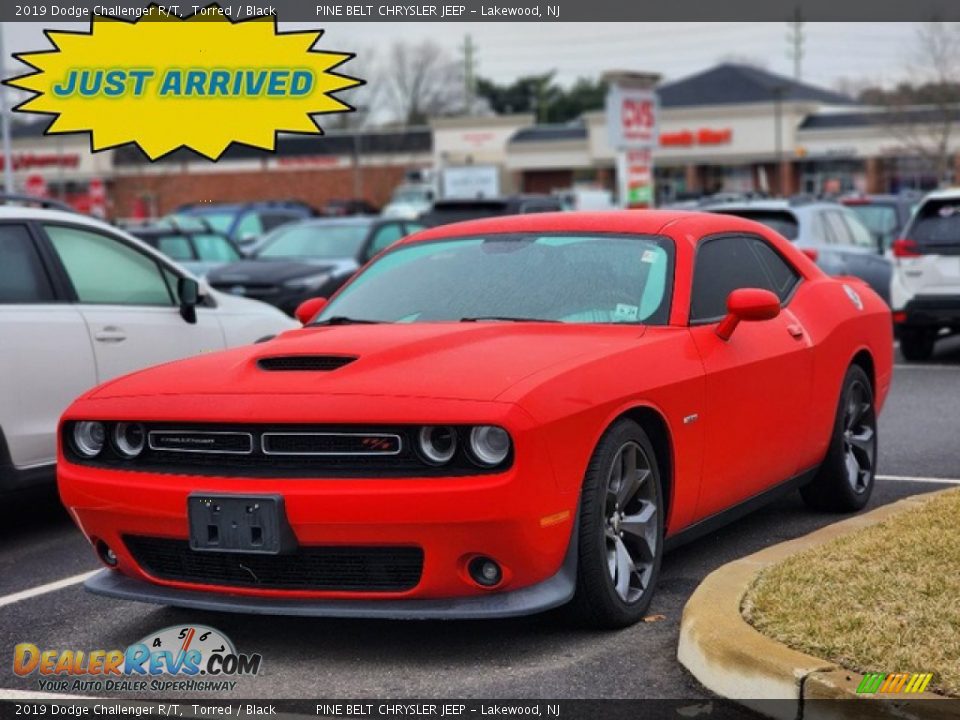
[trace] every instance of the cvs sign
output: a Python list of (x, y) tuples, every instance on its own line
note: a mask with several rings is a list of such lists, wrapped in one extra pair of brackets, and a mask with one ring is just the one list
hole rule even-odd
[(656, 93), (651, 89), (638, 89), (613, 86), (608, 93), (606, 100), (606, 111), (609, 139), (612, 147), (619, 150), (649, 148), (657, 145), (657, 122), (658, 106)]

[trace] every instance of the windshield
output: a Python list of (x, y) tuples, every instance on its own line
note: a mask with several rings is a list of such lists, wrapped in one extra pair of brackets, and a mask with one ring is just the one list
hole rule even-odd
[(636, 323), (663, 324), (667, 323), (673, 271), (673, 245), (667, 238), (644, 236), (512, 234), (428, 242), (401, 246), (381, 256), (329, 303), (317, 321), (338, 317), (389, 322), (459, 321), (465, 319), (537, 319), (575, 323)]
[(260, 258), (302, 258), (327, 259), (356, 257), (370, 228), (369, 224), (328, 224), (314, 223), (283, 226), (266, 237), (256, 255)]
[(932, 199), (925, 202), (917, 212), (912, 226), (907, 232), (907, 236), (929, 252), (934, 250), (951, 254), (960, 254), (960, 200), (952, 199)]

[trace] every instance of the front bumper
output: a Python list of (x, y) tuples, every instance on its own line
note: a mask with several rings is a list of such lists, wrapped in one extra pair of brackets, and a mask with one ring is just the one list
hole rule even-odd
[(907, 302), (903, 310), (906, 319), (899, 325), (923, 327), (960, 327), (960, 295), (918, 295)]
[(116, 571), (102, 570), (85, 582), (85, 589), (92, 593), (112, 598), (208, 611), (269, 615), (350, 618), (422, 620), (441, 619), (489, 619), (515, 617), (539, 613), (564, 605), (572, 599), (575, 591), (577, 567), (575, 532), (560, 570), (548, 579), (521, 589), (466, 597), (443, 599), (319, 600), (300, 600), (281, 597), (259, 597), (215, 594), (164, 586), (126, 576)]
[[(91, 544), (106, 543), (117, 555), (117, 567), (91, 582), (90, 589), (102, 594), (168, 604), (260, 613), (395, 617), (492, 617), (535, 613), (566, 602), (572, 596), (575, 573), (567, 562), (575, 520), (577, 497), (559, 492), (552, 474), (540, 468), (521, 471), (521, 458), (506, 472), (494, 475), (449, 478), (257, 479), (182, 476), (111, 470), (76, 465), (62, 459), (58, 472), (62, 499)], [(185, 540), (189, 538), (187, 499), (191, 494), (282, 495), (290, 527), (300, 548), (353, 547), (419, 547), (424, 553), (419, 583), (400, 591), (343, 589), (269, 588), (155, 574), (139, 564), (125, 537), (132, 536)], [(478, 555), (494, 558), (502, 566), (503, 580), (492, 590), (476, 584), (466, 570), (470, 559)]]

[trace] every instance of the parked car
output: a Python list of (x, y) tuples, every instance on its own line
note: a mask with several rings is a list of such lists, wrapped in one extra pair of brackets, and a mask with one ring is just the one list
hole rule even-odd
[(900, 237), (893, 242), (894, 272), (892, 290), (892, 306), (902, 354), (910, 361), (924, 361), (931, 357), (936, 341), (948, 333), (960, 333), (960, 187), (929, 194), (920, 204)]
[(401, 184), (394, 191), (389, 202), (382, 210), (382, 216), (390, 218), (415, 219), (430, 209), (436, 197), (436, 192), (432, 183), (414, 182)]
[(493, 198), (461, 199), (445, 199), (435, 201), (430, 209), (420, 216), (420, 222), (429, 227), (443, 225), (468, 220), (507, 215), (562, 211), (564, 207), (561, 198), (548, 195), (527, 194)]
[(151, 365), (253, 342), (295, 325), (279, 311), (264, 304), (220, 294), (193, 278), (186, 270), (146, 244), (108, 224), (77, 213), (33, 207), (0, 207), (0, 369), (0, 491), (17, 489), (53, 478), (56, 427), (60, 414), (74, 398), (94, 385)]
[(838, 203), (821, 201), (763, 199), (744, 202), (733, 202), (707, 205), (702, 209), (712, 212), (738, 216), (758, 222), (778, 232), (807, 254), (828, 274), (836, 276), (851, 275), (865, 280), (877, 294), (889, 303), (893, 261), (884, 256), (880, 244), (852, 210)]
[(369, 202), (361, 198), (352, 198), (348, 199), (331, 199), (324, 204), (321, 214), (330, 217), (337, 217), (363, 215), (374, 215), (378, 214), (379, 210)]
[(292, 315), (303, 300), (316, 296), (328, 296), (340, 287), (366, 262), (381, 250), (405, 236), (422, 228), (419, 222), (398, 219), (388, 220), (366, 217), (337, 219), (316, 219), (283, 226), (272, 232), (253, 248), (248, 259), (224, 266), (210, 273), (207, 278), (213, 287), (226, 293), (254, 298), (271, 304)]
[(215, 268), (242, 259), (243, 255), (239, 249), (225, 234), (215, 230), (202, 218), (191, 219), (171, 217), (154, 223), (130, 226), (126, 230), (131, 234), (175, 261), (198, 277), (202, 277)]
[(703, 534), (761, 504), (799, 487), (809, 507), (846, 513), (864, 508), (875, 484), (878, 418), (891, 386), (893, 345), (889, 307), (859, 279), (832, 279), (779, 234), (731, 215), (651, 212), (567, 213), (485, 220), (427, 230), (388, 248), (325, 306), (308, 326), (262, 344), (163, 366), (93, 391), (73, 404), (62, 418), (60, 496), (107, 568), (86, 581), (87, 590), (117, 598), (218, 611), (346, 617), (473, 618), (527, 615), (569, 603), (581, 622), (612, 629), (640, 621), (652, 600), (665, 549)]
[(284, 224), (316, 216), (316, 210), (304, 202), (293, 200), (273, 200), (236, 203), (196, 203), (179, 206), (173, 213), (175, 217), (202, 218), (207, 221), (212, 228), (223, 233), (240, 247), (245, 248), (256, 242), (262, 235)]
[(913, 211), (923, 197), (917, 193), (902, 193), (898, 195), (873, 194), (869, 195), (853, 195), (841, 197), (840, 202), (855, 212), (863, 223), (878, 239), (885, 251), (890, 249), (894, 240), (898, 237), (909, 220)]

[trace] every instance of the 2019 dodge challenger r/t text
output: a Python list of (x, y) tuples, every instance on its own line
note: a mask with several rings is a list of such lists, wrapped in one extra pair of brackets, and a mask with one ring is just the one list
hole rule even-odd
[(423, 231), (385, 250), (329, 301), (308, 300), (299, 313), (306, 326), (259, 344), (163, 365), (103, 384), (75, 401), (61, 421), (58, 472), (62, 499), (107, 568), (87, 581), (87, 589), (103, 595), (194, 608), (277, 614), (407, 618), (504, 617), (568, 605), (581, 622), (600, 627), (620, 627), (639, 620), (651, 601), (664, 551), (791, 489), (797, 489), (816, 510), (854, 511), (866, 505), (873, 487), (877, 455), (876, 422), (892, 381), (892, 323), (887, 305), (857, 278), (829, 277), (773, 230), (741, 218), (712, 214), (636, 211), (529, 215), (472, 221)]

